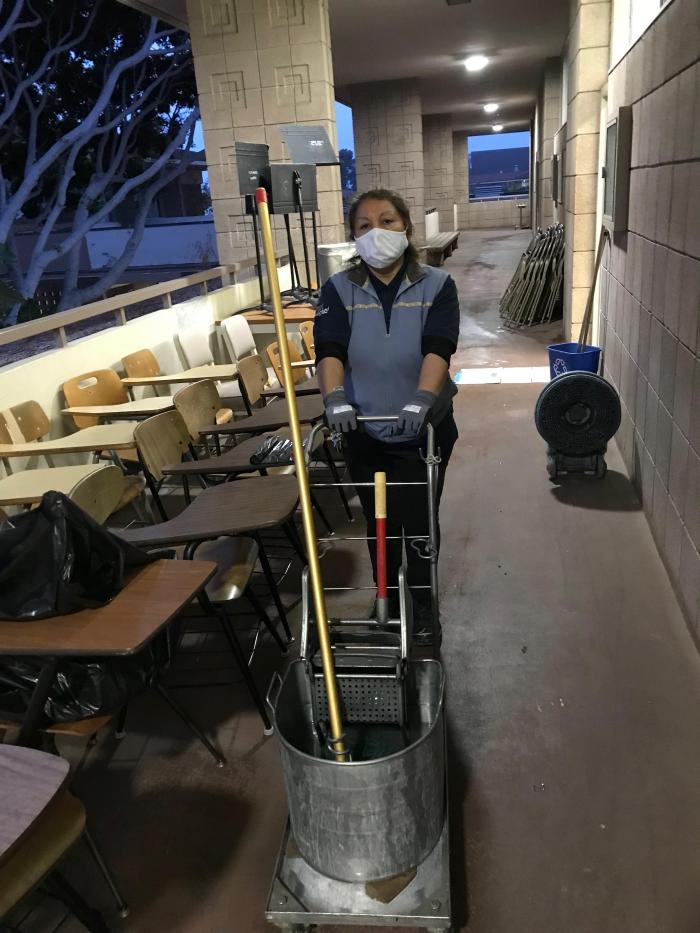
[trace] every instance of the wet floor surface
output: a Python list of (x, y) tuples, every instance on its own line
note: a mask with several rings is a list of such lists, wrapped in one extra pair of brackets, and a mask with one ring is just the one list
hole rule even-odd
[[(608, 476), (601, 482), (578, 477), (554, 487), (547, 479), (543, 446), (531, 418), (539, 388), (534, 385), (478, 385), (460, 387), (455, 412), (461, 435), (448, 471), (442, 507), (441, 585), (447, 694), (454, 929), (471, 933), (698, 933), (700, 925), (700, 662), (616, 447), (610, 449)], [(286, 811), (278, 754), (239, 684), (178, 691), (178, 695), (224, 750), (230, 763), (221, 769), (152, 693), (139, 698), (130, 711), (126, 737), (118, 743), (107, 729), (76, 779), (75, 790), (86, 803), (93, 834), (101, 844), (133, 909), (121, 922), (83, 849), (77, 848), (66, 864), (66, 873), (107, 915), (111, 928), (129, 933), (259, 933), (268, 929), (263, 912)], [(456, 366), (544, 365), (547, 337), (500, 332), (496, 304), (528, 239), (527, 232), (486, 231), (462, 236), (460, 249), (444, 266), (457, 280), (463, 301), (463, 331)], [(336, 542), (321, 561), (327, 585), (366, 586), (370, 578), (363, 542)], [(50, 933), (63, 915), (41, 900), (19, 928), (28, 933)], [(331, 613), (351, 615), (369, 609), (372, 593), (360, 590), (331, 597)], [(265, 641), (252, 666), (262, 690), (282, 663), (274, 646)], [(193, 666), (209, 668), (209, 680), (237, 679), (225, 655), (213, 653)], [(343, 526), (337, 501), (328, 498), (328, 509), (339, 533), (362, 534), (361, 522)], [(290, 605), (299, 593), (299, 565), (294, 563), (283, 584)], [(73, 739), (62, 746), (76, 759), (82, 744)], [(68, 918), (61, 933), (78, 933), (78, 922)], [(324, 933), (348, 927), (321, 927)]]

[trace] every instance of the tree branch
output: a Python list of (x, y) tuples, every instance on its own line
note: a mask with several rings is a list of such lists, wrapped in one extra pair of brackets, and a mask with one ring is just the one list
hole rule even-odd
[(139, 50), (116, 64), (104, 84), (93, 106), (82, 122), (55, 143), (40, 157), (9, 200), (6, 209), (0, 219), (0, 242), (5, 241), (10, 227), (37, 181), (45, 171), (73, 145), (77, 139), (87, 139), (92, 135), (101, 115), (111, 98), (117, 83), (123, 73), (150, 54), (155, 35), (156, 20), (152, 17), (146, 38)]
[(195, 125), (199, 115), (195, 108), (183, 124), (181, 129), (157, 159), (152, 162), (141, 174), (128, 179), (121, 187), (118, 193), (109, 199), (105, 203), (95, 214), (91, 215), (89, 224), (85, 223), (79, 228), (73, 231), (59, 247), (48, 251), (48, 263), (58, 258), (69, 250), (76, 242), (82, 238), (90, 227), (107, 217), (113, 208), (121, 203), (130, 192), (154, 178), (167, 164), (173, 154), (177, 150), (181, 151), (184, 140), (189, 137), (191, 141)]
[(139, 209), (135, 218), (133, 227), (122, 254), (96, 282), (80, 290), (64, 291), (59, 306), (60, 311), (96, 300), (119, 279), (131, 262), (136, 251), (142, 240), (144, 230), (149, 211), (156, 195), (182, 173), (195, 157), (191, 152), (188, 158), (153, 182), (140, 197)]
[[(96, 3), (92, 8), (83, 29), (77, 36), (71, 36), (67, 32), (63, 40), (48, 49), (35, 71), (19, 82), (10, 100), (0, 112), (0, 126), (4, 125), (14, 112), (25, 90), (35, 84), (40, 77), (45, 74), (53, 62), (65, 52), (78, 45), (85, 39), (94, 20), (99, 4)], [(19, 56), (15, 53), (14, 57), (16, 62)]]

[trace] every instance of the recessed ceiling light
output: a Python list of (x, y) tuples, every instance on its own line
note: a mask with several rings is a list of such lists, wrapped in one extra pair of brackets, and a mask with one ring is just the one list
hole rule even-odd
[(501, 124), (494, 124), (491, 129), (495, 132), (501, 132), (503, 129), (503, 125)]
[(499, 105), (496, 103), (486, 103), (483, 108), (486, 113), (494, 113), (499, 110)]
[(467, 70), (471, 72), (476, 72), (485, 68), (489, 64), (489, 59), (482, 55), (472, 55), (464, 60), (464, 65)]

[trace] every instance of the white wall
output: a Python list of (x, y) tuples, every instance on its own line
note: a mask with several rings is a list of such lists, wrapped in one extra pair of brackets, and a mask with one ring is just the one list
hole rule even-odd
[[(258, 298), (258, 283), (254, 282), (233, 285), (143, 316), (122, 326), (116, 326), (92, 335), (72, 341), (64, 348), (51, 350), (21, 362), (0, 368), (0, 406), (4, 409), (31, 399), (36, 400), (44, 409), (51, 422), (50, 436), (59, 437), (74, 431), (75, 426), (71, 418), (60, 414), (65, 406), (62, 390), (63, 383), (74, 376), (99, 369), (110, 368), (123, 373), (121, 358), (142, 348), (150, 348), (156, 356), (164, 373), (175, 372), (187, 367), (186, 360), (180, 356), (174, 336), (181, 330), (202, 328), (209, 333), (213, 356), (216, 361), (229, 361), (220, 346), (215, 322), (251, 305)], [(279, 270), (281, 289), (289, 288), (289, 266)], [(73, 458), (63, 457), (57, 463), (88, 462), (90, 454), (80, 454)], [(154, 394), (150, 388), (133, 390), (137, 396)], [(21, 469), (25, 461), (13, 460), (13, 472)], [(242, 302), (248, 292), (252, 293), (253, 301)], [(43, 460), (38, 464), (29, 460), (28, 465), (45, 465)]]
[[(177, 223), (165, 223), (146, 227), (141, 240), (129, 267), (150, 266), (184, 265), (196, 263), (218, 263), (218, 254), (213, 220), (178, 218)], [(122, 253), (131, 234), (131, 229), (115, 226), (95, 228), (86, 235), (86, 242), (91, 268), (95, 270), (111, 265)]]

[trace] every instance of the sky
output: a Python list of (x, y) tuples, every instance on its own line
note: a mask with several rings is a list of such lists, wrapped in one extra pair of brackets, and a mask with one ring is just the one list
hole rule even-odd
[(351, 108), (337, 101), (336, 102), (336, 117), (338, 137), (338, 145), (339, 149), (345, 148), (354, 151), (354, 140)]
[(491, 133), (483, 135), (468, 137), (469, 143), (468, 142), (470, 152), (512, 148), (529, 147), (530, 143), (530, 133), (526, 131), (522, 132), (500, 133)]

